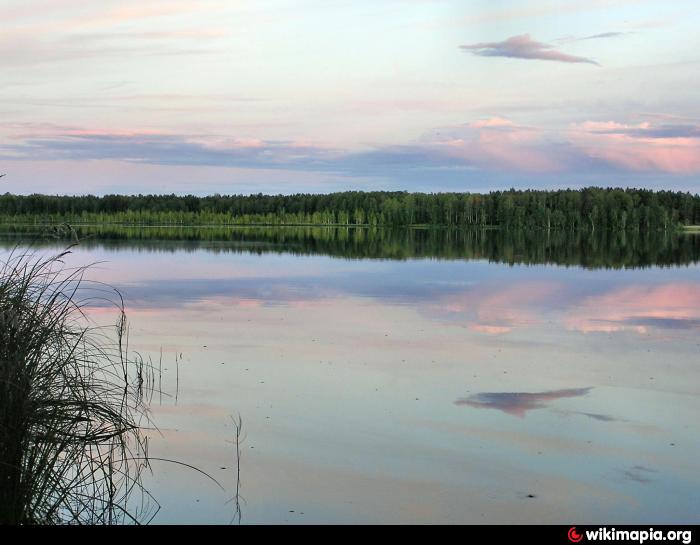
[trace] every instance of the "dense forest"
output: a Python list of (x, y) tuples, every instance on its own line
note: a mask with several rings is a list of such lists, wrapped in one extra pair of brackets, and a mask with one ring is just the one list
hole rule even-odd
[(0, 196), (0, 222), (7, 224), (69, 222), (73, 224), (112, 223), (127, 225), (346, 225), (401, 226), (412, 225), (501, 227), (523, 229), (564, 230), (666, 230), (685, 225), (700, 225), (700, 196), (681, 192), (610, 188), (586, 188), (579, 190), (561, 190), (551, 191), (525, 190), (494, 191), (488, 194), (463, 193), (343, 192), (328, 194), (262, 195), (234, 196), (214, 195), (205, 197), (166, 195), (49, 196), (36, 194), (25, 196), (6, 194)]

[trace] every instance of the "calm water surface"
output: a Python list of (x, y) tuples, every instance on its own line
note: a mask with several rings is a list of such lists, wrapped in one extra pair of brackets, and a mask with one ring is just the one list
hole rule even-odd
[[(367, 234), (282, 235), (266, 230), (213, 241), (213, 236), (188, 237), (189, 242), (99, 236), (75, 248), (70, 265), (98, 262), (90, 277), (111, 283), (123, 291), (131, 324), (130, 348), (156, 360), (163, 349), (163, 389), (174, 395), (154, 398), (151, 409), (162, 434), (150, 433), (150, 455), (190, 462), (220, 480), (226, 492), (187, 468), (156, 462), (146, 484), (162, 506), (154, 522), (226, 523), (232, 520), (236, 467), (231, 415), (241, 415), (245, 432), (241, 462), (242, 523), (423, 522), (505, 523), (700, 523), (700, 276), (698, 238), (667, 241), (579, 241), (574, 249), (561, 242), (487, 240), (470, 242), (462, 236), (420, 235), (374, 238)], [(182, 354), (176, 400), (175, 358)], [(54, 242), (40, 245), (42, 252), (60, 247)], [(95, 307), (97, 319), (109, 311)]]

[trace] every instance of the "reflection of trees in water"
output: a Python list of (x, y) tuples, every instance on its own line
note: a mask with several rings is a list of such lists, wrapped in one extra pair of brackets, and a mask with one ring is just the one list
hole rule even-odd
[[(479, 229), (324, 227), (248, 227), (242, 228), (202, 227), (129, 227), (103, 226), (77, 227), (83, 246), (97, 245), (117, 249), (156, 251), (192, 251), (203, 248), (213, 252), (264, 253), (289, 253), (301, 255), (319, 254), (347, 258), (409, 259), (413, 258), (480, 259), (509, 264), (553, 264), (594, 268), (628, 268), (693, 264), (700, 260), (700, 236), (675, 232), (653, 231), (643, 233), (619, 231), (560, 231)], [(32, 227), (11, 227), (2, 232), (6, 241), (31, 238), (46, 241), (57, 235), (53, 232), (42, 234)]]

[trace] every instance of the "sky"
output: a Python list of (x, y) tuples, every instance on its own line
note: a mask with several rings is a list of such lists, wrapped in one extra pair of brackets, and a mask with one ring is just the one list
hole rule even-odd
[(0, 9), (0, 169), (0, 192), (64, 194), (148, 193), (209, 194), (327, 192), (343, 190), (488, 191), (496, 189), (601, 186), (645, 187), (700, 192), (700, 4), (697, 0), (293, 0), (99, 0), (3, 0)]

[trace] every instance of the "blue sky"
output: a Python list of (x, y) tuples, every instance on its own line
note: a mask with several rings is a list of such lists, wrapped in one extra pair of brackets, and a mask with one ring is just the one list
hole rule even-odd
[(58, 193), (166, 192), (203, 194), (387, 189), (480, 191), (508, 187), (576, 187), (593, 184), (700, 190), (700, 69), (699, 42), (700, 4), (692, 1), (614, 0), (453, 1), (449, 0), (320, 1), (168, 0), (145, 1), (5, 0), (0, 21), (0, 169), (6, 191)]

